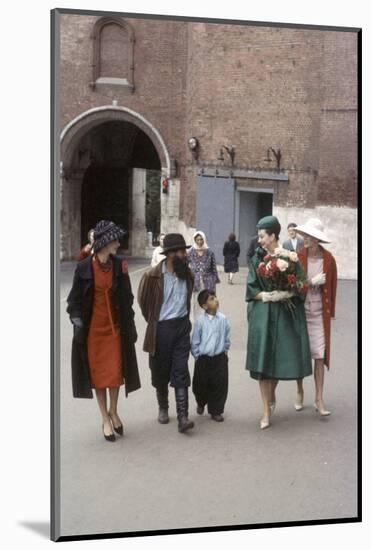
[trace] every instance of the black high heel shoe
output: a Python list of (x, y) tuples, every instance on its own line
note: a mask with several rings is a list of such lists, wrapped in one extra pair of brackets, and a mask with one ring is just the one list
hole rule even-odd
[(113, 442), (115, 442), (116, 438), (114, 434), (113, 433), (109, 435), (106, 435), (104, 432), (104, 425), (102, 425), (103, 434), (106, 441)]
[(114, 426), (112, 417), (113, 416), (109, 415), (111, 420), (112, 425), (115, 432), (121, 436), (125, 435), (124, 434), (123, 425), (121, 424), (120, 426), (116, 427)]
[(123, 436), (124, 432), (123, 430), (123, 426), (121, 424), (120, 426), (116, 428), (117, 427), (114, 427), (114, 431), (118, 434), (122, 436)]

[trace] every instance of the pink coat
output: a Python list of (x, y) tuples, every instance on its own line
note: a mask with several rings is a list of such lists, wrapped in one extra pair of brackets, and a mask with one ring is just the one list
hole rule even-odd
[[(326, 282), (323, 286), (322, 298), (324, 330), (325, 336), (325, 357), (324, 362), (328, 369), (329, 368), (330, 356), (330, 344), (331, 318), (335, 318), (335, 308), (337, 284), (337, 267), (335, 259), (329, 251), (320, 246), (323, 254), (323, 270), (326, 275)], [(307, 273), (308, 265), (308, 252), (305, 247), (298, 252), (299, 259), (303, 266), (305, 273)]]

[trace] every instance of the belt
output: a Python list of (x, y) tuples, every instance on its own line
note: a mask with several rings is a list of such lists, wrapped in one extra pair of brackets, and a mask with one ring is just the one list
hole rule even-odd
[(175, 325), (176, 324), (180, 324), (186, 320), (188, 320), (188, 315), (180, 318), (173, 318), (157, 322), (159, 323), (157, 324), (171, 324)]

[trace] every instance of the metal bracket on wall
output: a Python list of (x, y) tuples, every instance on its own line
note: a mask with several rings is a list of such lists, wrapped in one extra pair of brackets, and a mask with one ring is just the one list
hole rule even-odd
[(284, 171), (280, 172), (274, 171), (252, 170), (244, 169), (233, 169), (227, 168), (203, 167), (198, 170), (198, 176), (212, 177), (233, 178), (247, 178), (269, 180), (282, 181), (289, 182), (289, 177), (288, 172)]

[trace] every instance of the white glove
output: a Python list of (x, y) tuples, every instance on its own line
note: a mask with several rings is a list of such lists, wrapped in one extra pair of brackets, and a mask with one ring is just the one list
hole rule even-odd
[(290, 298), (295, 294), (291, 291), (272, 291), (271, 294), (271, 301), (274, 302), (285, 300)]
[(310, 281), (311, 285), (313, 286), (317, 286), (325, 284), (326, 280), (326, 274), (322, 272), (322, 273), (319, 274), (313, 277)]
[(276, 302), (288, 299), (294, 295), (294, 293), (290, 291), (272, 291), (270, 292), (261, 292), (262, 301), (265, 302)]

